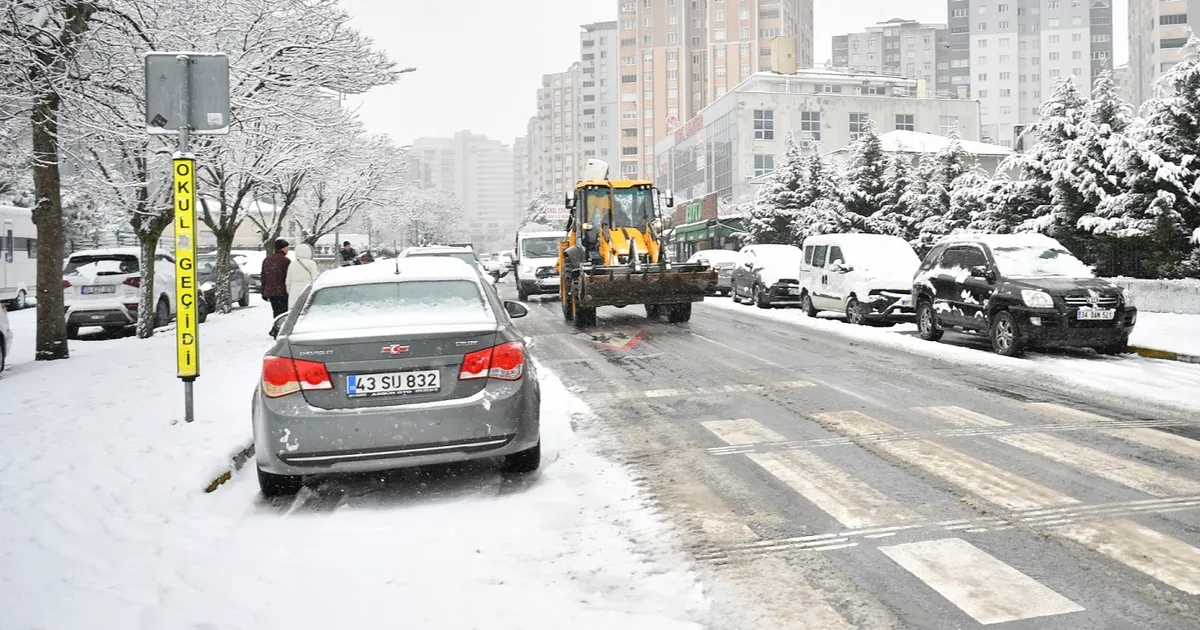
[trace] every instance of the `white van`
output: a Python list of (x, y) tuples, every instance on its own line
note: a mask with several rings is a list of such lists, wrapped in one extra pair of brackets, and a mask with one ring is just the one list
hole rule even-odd
[(829, 234), (810, 237), (803, 243), (804, 255), (800, 275), (802, 309), (811, 317), (822, 311), (843, 312), (850, 322), (858, 325), (875, 324), (889, 325), (915, 319), (915, 308), (911, 300), (913, 280), (921, 261), (907, 242), (895, 236), (867, 234)]
[(29, 209), (11, 206), (0, 206), (0, 288), (0, 300), (14, 310), (26, 308), (36, 296), (37, 250), (37, 232)]
[(563, 231), (542, 231), (517, 233), (514, 264), (515, 274), (519, 300), (524, 301), (531, 295), (559, 293), (558, 252), (558, 245), (567, 239), (567, 233)]

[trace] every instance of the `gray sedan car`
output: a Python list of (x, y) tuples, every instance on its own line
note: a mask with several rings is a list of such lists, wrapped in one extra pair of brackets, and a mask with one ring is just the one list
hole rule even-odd
[(529, 313), (519, 302), (502, 302), (471, 265), (453, 257), (413, 257), (369, 265), (344, 267), (324, 272), (300, 298), (296, 308), (281, 317), (276, 342), (264, 359), (260, 386), (255, 393), (252, 416), (259, 484), (265, 496), (297, 493), (304, 475), (374, 471), (500, 457), (507, 472), (521, 473), (536, 470), (540, 464), (539, 387), (536, 372), (512, 320)]

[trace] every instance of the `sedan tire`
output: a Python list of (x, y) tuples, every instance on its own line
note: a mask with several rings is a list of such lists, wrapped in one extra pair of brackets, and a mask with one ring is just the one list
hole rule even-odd
[(801, 303), (801, 308), (808, 317), (812, 317), (814, 318), (818, 316), (819, 312), (812, 303), (811, 294), (805, 293), (802, 298)]
[(866, 308), (856, 297), (850, 297), (847, 302), (846, 311), (847, 321), (852, 324), (865, 326), (869, 323)]
[(504, 457), (504, 471), (508, 473), (521, 474), (534, 472), (539, 468), (541, 459), (540, 444), (540, 438), (539, 441), (533, 448), (518, 452)]
[(299, 476), (281, 475), (265, 472), (261, 468), (257, 468), (258, 481), (262, 494), (267, 497), (289, 496), (294, 495), (302, 488), (303, 482), (303, 478)]
[(941, 339), (944, 333), (937, 322), (937, 316), (930, 301), (926, 300), (922, 300), (918, 305), (917, 314), (918, 334), (923, 340), (930, 341), (937, 341)]

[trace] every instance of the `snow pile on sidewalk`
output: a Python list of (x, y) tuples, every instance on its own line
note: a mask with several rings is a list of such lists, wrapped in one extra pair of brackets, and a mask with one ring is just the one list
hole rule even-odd
[(173, 339), (97, 341), (68, 361), (22, 365), (0, 381), (6, 403), (0, 414), (0, 628), (244, 628), (248, 629), (367, 628), (594, 628), (697, 629), (708, 604), (674, 538), (623, 468), (600, 457), (571, 427), (572, 416), (590, 412), (543, 368), (543, 470), (532, 477), (510, 478), (489, 467), (451, 467), (379, 477), (334, 478), (302, 491), (295, 501), (268, 502), (259, 497), (251, 464), (212, 494), (202, 492), (233, 451), (249, 442), (249, 404), (268, 336), (269, 313), (260, 308), (214, 318), (202, 328), (202, 376), (197, 385), (197, 423), (172, 423), (181, 417), (181, 387), (173, 374)]
[(840, 319), (808, 317), (799, 309), (778, 309), (766, 310), (737, 304), (725, 299), (705, 300), (704, 305), (738, 312), (746, 316), (767, 318), (895, 348), (968, 366), (986, 365), (994, 370), (1017, 374), (1036, 374), (1040, 382), (1057, 383), (1066, 389), (1087, 388), (1101, 392), (1115, 392), (1138, 400), (1151, 401), (1191, 409), (1200, 398), (1200, 366), (1131, 356), (1110, 357), (1031, 353), (1022, 358), (1010, 358), (992, 354), (988, 340), (949, 332), (941, 342), (929, 342), (916, 337), (916, 325), (904, 324), (889, 328), (874, 328), (851, 325)]
[(1195, 356), (1200, 356), (1200, 315), (1192, 314), (1138, 312), (1138, 320), (1130, 339), (1131, 345)]

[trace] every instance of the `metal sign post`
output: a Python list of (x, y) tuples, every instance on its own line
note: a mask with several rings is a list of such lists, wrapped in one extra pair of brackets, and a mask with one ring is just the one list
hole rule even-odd
[(182, 52), (178, 53), (149, 53), (145, 56), (146, 112), (146, 130), (153, 135), (178, 135), (178, 147), (173, 160), (174, 235), (176, 270), (176, 335), (177, 375), (184, 383), (185, 422), (194, 421), (194, 382), (199, 377), (198, 286), (196, 275), (196, 191), (195, 158), (190, 152), (191, 135), (220, 135), (229, 132), (229, 77), (227, 56), (220, 54)]

